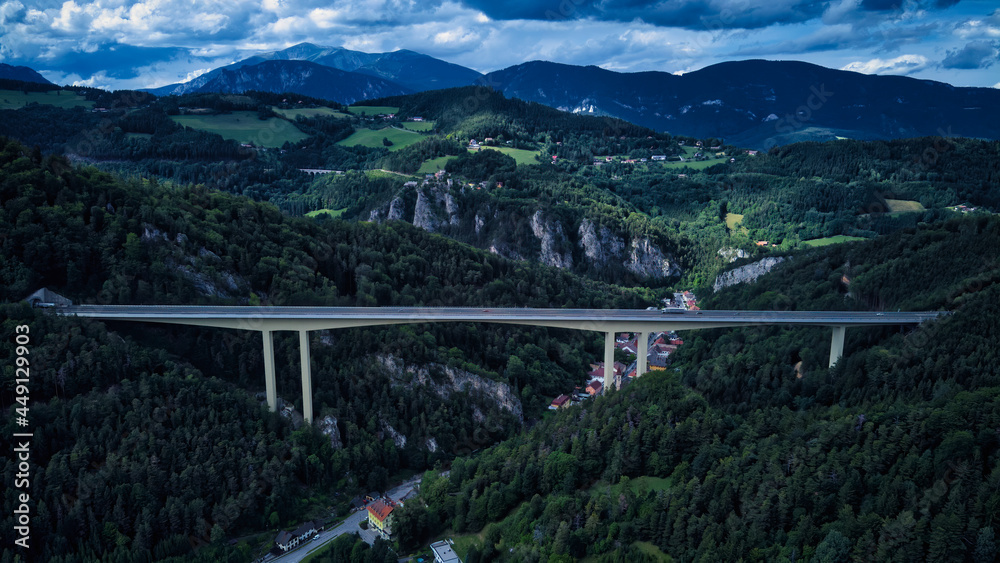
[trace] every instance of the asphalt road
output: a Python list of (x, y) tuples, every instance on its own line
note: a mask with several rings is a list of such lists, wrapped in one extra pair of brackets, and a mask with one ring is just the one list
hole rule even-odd
[(809, 326), (847, 326), (917, 324), (944, 313), (939, 311), (919, 312), (791, 311), (752, 311), (714, 310), (669, 312), (638, 310), (533, 308), (375, 307), (265, 307), (223, 306), (145, 306), (80, 305), (53, 309), (59, 314), (111, 320), (127, 320), (161, 322), (192, 320), (210, 321), (215, 319), (231, 323), (235, 320), (256, 321), (359, 321), (365, 324), (431, 322), (492, 322), (549, 325), (569, 322), (594, 325), (610, 323), (673, 323), (697, 325), (730, 326), (765, 324), (785, 324)]
[[(343, 534), (358, 533), (368, 544), (373, 544), (376, 536), (372, 530), (362, 530), (359, 526), (360, 521), (367, 519), (367, 510), (359, 510), (349, 516), (335, 527), (318, 533), (318, 539), (311, 539), (298, 549), (288, 554), (265, 560), (269, 563), (298, 563), (310, 554), (322, 547), (328, 542)], [(398, 501), (407, 497), (414, 488), (421, 481), (418, 476), (386, 492), (386, 496)]]

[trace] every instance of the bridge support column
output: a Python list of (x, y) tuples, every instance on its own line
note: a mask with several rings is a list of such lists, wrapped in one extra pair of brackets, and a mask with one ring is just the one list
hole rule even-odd
[(301, 368), (303, 403), (303, 417), (306, 423), (311, 423), (313, 420), (312, 388), (311, 383), (311, 358), (308, 334), (306, 330), (299, 331)]
[(274, 356), (273, 331), (262, 329), (266, 396), (267, 404), (272, 412), (276, 411), (277, 407), (276, 386), (276, 377)]
[(649, 332), (643, 331), (638, 334), (637, 347), (637, 361), (636, 378), (640, 377), (646, 373), (647, 369), (647, 360), (648, 350)]
[(843, 355), (846, 331), (846, 326), (834, 326), (832, 329), (832, 335), (829, 365), (832, 368)]
[(614, 356), (615, 332), (605, 332), (604, 377), (604, 384), (605, 388), (612, 386), (617, 389), (617, 382), (614, 373)]

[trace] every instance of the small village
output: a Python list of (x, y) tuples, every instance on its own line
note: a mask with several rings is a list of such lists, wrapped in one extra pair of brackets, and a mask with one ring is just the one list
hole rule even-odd
[[(605, 366), (603, 361), (590, 364), (591, 369), (587, 374), (588, 383), (582, 388), (578, 386), (571, 393), (558, 395), (549, 406), (549, 410), (556, 410), (566, 408), (603, 394), (609, 383), (620, 390), (642, 375), (637, 373), (638, 367), (637, 356), (641, 349), (638, 333), (618, 333), (614, 344), (617, 357), (627, 358), (627, 362), (615, 361), (613, 368), (614, 382), (605, 382)], [(666, 371), (669, 357), (684, 343), (675, 331), (652, 332), (646, 345), (647, 355), (647, 363), (649, 371)], [(689, 291), (673, 293), (673, 297), (664, 300), (664, 309), (698, 311), (697, 296)]]

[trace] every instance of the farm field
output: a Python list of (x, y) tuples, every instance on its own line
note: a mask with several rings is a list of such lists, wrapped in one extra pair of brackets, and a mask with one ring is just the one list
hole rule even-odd
[(43, 105), (50, 105), (62, 108), (85, 107), (90, 108), (94, 107), (94, 102), (88, 101), (82, 96), (67, 90), (60, 90), (48, 92), (25, 92), (14, 90), (0, 90), (0, 109), (19, 109), (31, 103), (37, 103)]
[(458, 157), (454, 156), (443, 156), (437, 158), (426, 160), (417, 171), (417, 174), (427, 174), (434, 173), (445, 168), (447, 164), (447, 162)]
[(414, 122), (409, 121), (402, 123), (402, 127), (409, 130), (419, 132), (425, 132), (430, 131), (434, 128), (435, 122), (433, 121), (428, 121)]
[(340, 112), (327, 107), (307, 108), (283, 109), (272, 107), (274, 112), (286, 118), (293, 120), (299, 116), (307, 117), (326, 116), (340, 118), (345, 118), (350, 116), (346, 113)]
[(398, 107), (384, 106), (348, 106), (348, 112), (355, 115), (362, 115), (373, 116), (381, 114), (393, 114), (398, 113), (399, 109)]
[(518, 165), (527, 164), (538, 164), (536, 158), (540, 153), (540, 151), (531, 151), (523, 149), (518, 149), (506, 147), (485, 147), (481, 150), (496, 150), (515, 159)]
[(359, 145), (372, 148), (378, 148), (383, 147), (383, 138), (387, 138), (393, 145), (387, 148), (391, 151), (395, 151), (417, 142), (423, 138), (421, 134), (409, 131), (388, 127), (376, 130), (370, 129), (360, 129), (345, 139), (341, 140), (337, 144), (343, 146), (355, 146)]
[(825, 246), (838, 243), (868, 240), (863, 238), (843, 235), (838, 235), (834, 236), (802, 241), (802, 244), (807, 246), (814, 247)]
[(258, 118), (256, 112), (245, 111), (221, 115), (190, 115), (170, 116), (174, 121), (181, 125), (221, 135), (224, 138), (234, 140), (241, 143), (251, 143), (256, 146), (274, 148), (281, 147), (285, 142), (296, 143), (309, 137), (285, 119), (271, 118), (263, 121)]
[(334, 218), (336, 218), (343, 214), (346, 208), (339, 209), (335, 209), (337, 210), (325, 208), (306, 213), (306, 216), (311, 218), (316, 217), (323, 214), (327, 214)]
[(920, 203), (916, 201), (904, 200), (887, 199), (885, 200), (889, 207), (889, 212), (894, 213), (919, 212), (926, 211), (926, 208)]

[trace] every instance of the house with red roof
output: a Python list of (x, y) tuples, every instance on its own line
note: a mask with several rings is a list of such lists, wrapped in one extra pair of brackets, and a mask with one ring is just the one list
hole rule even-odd
[(555, 410), (563, 408), (570, 406), (570, 397), (564, 394), (560, 394), (557, 398), (553, 400), (549, 407), (550, 410)]
[(393, 536), (393, 520), (392, 513), (398, 504), (390, 499), (379, 499), (367, 507), (369, 524), (377, 533), (385, 539), (391, 540)]

